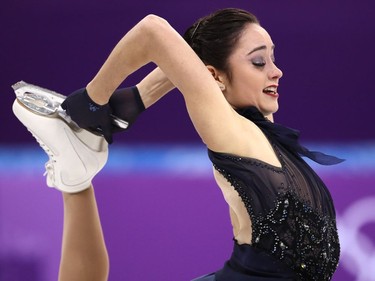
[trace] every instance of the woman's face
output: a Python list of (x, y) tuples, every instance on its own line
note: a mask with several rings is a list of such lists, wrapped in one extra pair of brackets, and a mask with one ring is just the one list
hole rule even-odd
[(255, 106), (266, 116), (275, 112), (278, 110), (278, 96), (277, 87), (282, 74), (281, 70), (275, 66), (274, 51), (274, 46), (270, 36), (262, 27), (257, 24), (248, 24), (244, 29), (228, 61), (231, 74), (231, 79), (224, 75), (224, 82), (226, 86), (224, 94), (229, 103), (235, 108), (241, 108), (249, 106)]

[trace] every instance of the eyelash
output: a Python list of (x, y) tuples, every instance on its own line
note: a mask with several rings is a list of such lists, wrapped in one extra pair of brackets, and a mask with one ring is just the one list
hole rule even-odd
[(252, 62), (252, 64), (256, 67), (260, 67), (258, 68), (263, 67), (267, 64), (264, 62)]
[[(260, 68), (265, 66), (266, 64), (266, 62), (264, 61), (252, 61), (252, 64), (256, 67)], [(275, 63), (275, 59), (273, 56), (271, 59), (273, 63)]]

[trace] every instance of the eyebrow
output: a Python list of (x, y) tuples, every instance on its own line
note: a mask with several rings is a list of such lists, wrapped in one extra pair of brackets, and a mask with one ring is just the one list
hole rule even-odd
[[(267, 49), (267, 46), (266, 45), (262, 45), (260, 46), (255, 48), (246, 55), (249, 55), (257, 51)], [(273, 50), (275, 47), (275, 45), (272, 45), (271, 49)]]

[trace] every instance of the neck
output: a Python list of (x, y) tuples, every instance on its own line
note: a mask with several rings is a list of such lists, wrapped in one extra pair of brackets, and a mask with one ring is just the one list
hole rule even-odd
[(265, 116), (265, 118), (266, 118), (273, 123), (274, 121), (273, 114), (272, 113), (270, 114)]

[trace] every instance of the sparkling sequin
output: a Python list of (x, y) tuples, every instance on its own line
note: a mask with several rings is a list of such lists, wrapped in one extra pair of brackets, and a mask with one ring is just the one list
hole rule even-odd
[[(246, 185), (236, 177), (215, 165), (214, 166), (231, 184), (239, 194), (252, 220), (252, 246), (269, 253), (286, 264), (286, 265), (294, 270), (299, 280), (303, 281), (307, 280), (320, 281), (330, 280), (337, 266), (339, 257), (339, 243), (335, 220), (328, 216), (323, 215), (309, 205), (310, 200), (302, 200), (297, 193), (302, 188), (295, 188), (293, 192), (292, 184), (287, 185), (289, 188), (284, 192), (282, 186), (279, 191), (273, 205), (267, 212), (254, 209), (254, 198), (250, 197)], [(272, 166), (263, 165), (262, 168), (265, 168), (272, 172), (280, 173), (280, 169), (272, 169)], [(234, 161), (244, 161), (245, 158), (238, 159)], [(251, 164), (251, 161), (245, 160)]]

